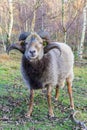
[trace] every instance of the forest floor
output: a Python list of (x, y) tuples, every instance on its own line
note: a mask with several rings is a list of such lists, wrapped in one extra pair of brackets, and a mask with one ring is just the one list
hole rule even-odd
[[(25, 119), (25, 114), (26, 114), (28, 110), (29, 98), (29, 91), (23, 82), (22, 79), (20, 71), (20, 63), (21, 55), (18, 53), (15, 54), (13, 51), (9, 56), (5, 54), (1, 54), (0, 57), (0, 130), (77, 130), (77, 126), (70, 120), (70, 118), (69, 99), (66, 86), (62, 89), (60, 90), (60, 94), (59, 101), (55, 102), (57, 101), (54, 100), (55, 90), (53, 90), (52, 95), (52, 103), (55, 116), (55, 118), (51, 119), (48, 118), (48, 107), (46, 97), (46, 91), (38, 90), (37, 89), (35, 93), (34, 108), (33, 113), (30, 119), (26, 118)], [(80, 114), (78, 114), (76, 118), (80, 120), (85, 122), (87, 126), (87, 60), (85, 60), (80, 62), (76, 62), (76, 64), (74, 68), (75, 77), (73, 83), (73, 94), (75, 106), (75, 110), (79, 110)]]

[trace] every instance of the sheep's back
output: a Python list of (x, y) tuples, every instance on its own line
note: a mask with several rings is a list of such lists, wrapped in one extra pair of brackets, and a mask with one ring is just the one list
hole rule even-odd
[(50, 61), (49, 68), (47, 74), (48, 72), (47, 76), (48, 75), (47, 77), (49, 77), (49, 80), (52, 85), (57, 85), (58, 83), (61, 87), (61, 85), (68, 76), (71, 76), (71, 80), (73, 80), (73, 68), (74, 58), (71, 48), (67, 45), (63, 43), (59, 43), (55, 42), (59, 45), (57, 46), (60, 46), (61, 51), (61, 55), (60, 52), (58, 49), (53, 49), (50, 51), (49, 52), (51, 60)]

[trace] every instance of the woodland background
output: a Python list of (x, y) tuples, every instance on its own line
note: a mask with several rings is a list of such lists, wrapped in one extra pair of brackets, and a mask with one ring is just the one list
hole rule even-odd
[[(87, 4), (87, 0), (4, 0), (0, 0), (0, 130), (87, 130)], [(58, 102), (55, 102), (54, 98), (55, 96), (55, 90), (53, 90), (52, 95), (52, 103), (54, 111), (55, 117), (53, 120), (50, 120), (47, 115), (48, 111), (46, 96), (46, 91), (39, 90), (35, 92), (35, 96), (34, 109), (32, 116), (29, 120), (25, 118), (25, 114), (27, 113), (29, 101), (29, 90), (25, 85), (22, 79), (20, 71), (21, 58), (22, 54), (17, 51), (12, 51), (8, 56), (6, 53), (6, 48), (11, 44), (16, 42), (21, 32), (29, 32), (34, 31), (39, 32), (37, 31), (44, 30), (49, 32), (52, 41), (56, 41), (63, 42), (66, 44), (70, 45), (73, 51), (75, 58), (74, 73), (75, 77), (73, 83), (73, 93), (75, 108), (76, 111), (80, 111), (75, 115), (76, 119), (82, 122), (83, 121), (86, 126), (84, 129), (81, 125), (76, 125), (72, 120), (71, 122), (70, 116), (71, 112), (69, 106), (69, 99), (66, 86), (60, 92), (60, 96)]]
[(51, 36), (51, 39), (56, 41), (65, 42), (70, 45), (73, 49), (73, 50), (77, 50), (78, 54), (82, 54), (84, 49), (84, 45), (87, 45), (87, 30), (86, 26), (87, 20), (87, 1), (85, 0), (41, 0), (18, 0), (20, 1), (14, 0), (3, 0), (3, 2), (0, 0), (0, 43), (2, 43), (5, 50), (7, 44), (14, 42), (19, 39), (18, 38), (19, 34), (24, 31), (32, 31), (32, 29), (36, 31), (37, 32), (40, 30), (45, 30), (49, 32)]

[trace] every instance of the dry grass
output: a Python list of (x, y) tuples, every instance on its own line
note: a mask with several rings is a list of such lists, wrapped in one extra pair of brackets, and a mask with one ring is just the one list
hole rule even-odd
[(10, 60), (10, 56), (5, 53), (6, 54), (0, 54), (0, 63), (2, 63), (6, 61)]

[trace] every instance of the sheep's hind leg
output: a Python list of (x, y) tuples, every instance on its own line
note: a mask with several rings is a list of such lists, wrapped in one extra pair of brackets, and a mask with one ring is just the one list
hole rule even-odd
[(47, 87), (47, 95), (48, 107), (49, 113), (49, 117), (54, 117), (53, 108), (52, 110), (51, 101), (51, 93), (52, 89), (50, 85), (48, 86)]
[(29, 110), (26, 116), (29, 117), (31, 116), (33, 109), (34, 96), (34, 90), (32, 89), (30, 89), (30, 99), (29, 106)]
[(68, 91), (70, 100), (70, 105), (71, 109), (74, 109), (74, 104), (72, 94), (72, 80), (69, 76), (66, 80), (67, 84)]
[(56, 88), (55, 99), (57, 101), (59, 97), (59, 86), (57, 84)]

